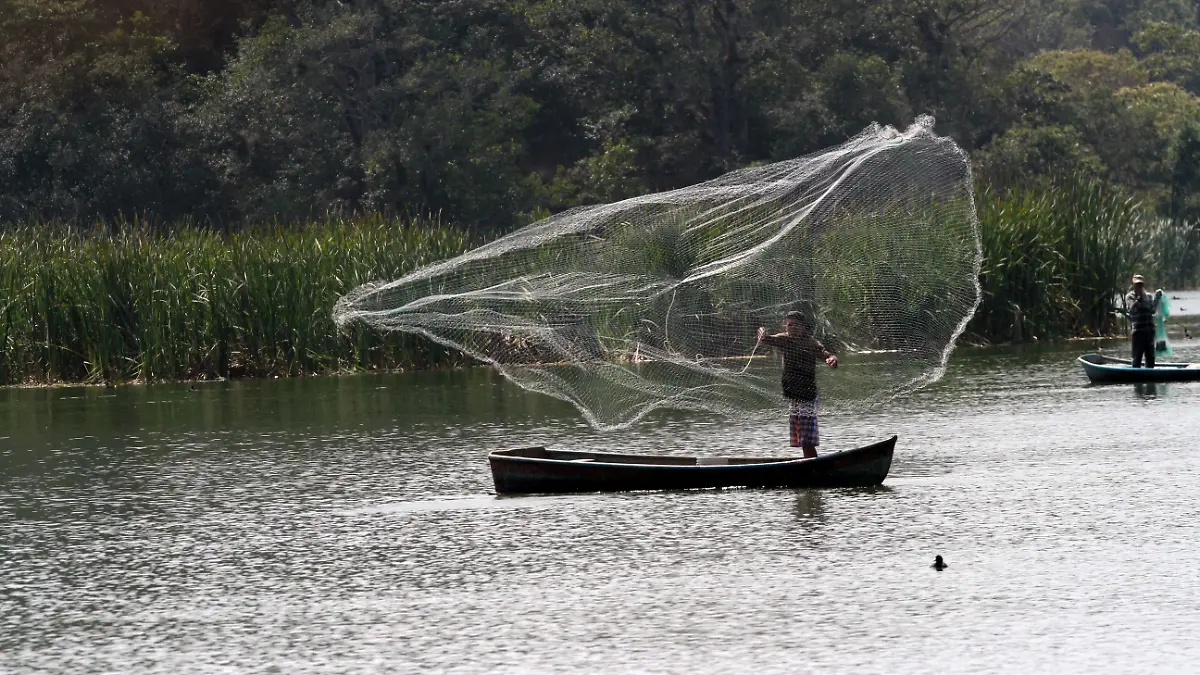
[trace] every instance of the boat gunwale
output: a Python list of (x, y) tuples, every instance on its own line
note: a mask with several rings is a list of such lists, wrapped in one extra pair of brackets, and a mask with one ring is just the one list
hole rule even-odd
[[(1078, 356), (1077, 361), (1088, 366), (1116, 372), (1145, 371), (1151, 371), (1160, 369), (1171, 370), (1190, 370), (1196, 364), (1179, 362), (1157, 362), (1153, 368), (1144, 367), (1134, 368), (1129, 360), (1110, 357), (1102, 354), (1091, 353)], [(1107, 361), (1099, 363), (1087, 359), (1088, 356), (1097, 356)]]
[[(625, 462), (599, 461), (579, 464), (589, 466), (610, 466), (658, 469), (680, 469), (699, 470), (706, 469), (727, 470), (770, 466), (774, 467), (841, 457), (847, 454), (872, 450), (884, 445), (894, 445), (899, 435), (894, 435), (889, 438), (866, 445), (810, 458), (781, 458), (777, 461), (736, 464), (646, 464)], [(494, 451), (488, 454), (489, 461), (495, 458), (501, 458), (507, 461), (518, 461), (528, 463), (546, 463), (559, 465), (570, 464), (578, 460), (527, 457), (503, 454), (503, 453), (540, 447), (544, 450), (545, 446), (531, 446), (527, 448), (520, 448), (504, 451)], [(621, 457), (616, 453), (579, 453), (582, 454)], [(702, 459), (696, 456), (686, 456), (680, 455), (679, 459)], [(644, 457), (676, 457), (667, 455), (640, 455)], [(713, 459), (739, 459), (735, 457), (714, 457)]]

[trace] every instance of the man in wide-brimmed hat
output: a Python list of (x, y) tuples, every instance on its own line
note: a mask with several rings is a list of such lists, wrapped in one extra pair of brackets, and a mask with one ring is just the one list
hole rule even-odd
[(1152, 296), (1145, 292), (1144, 278), (1139, 273), (1132, 277), (1132, 289), (1125, 298), (1131, 326), (1132, 364), (1134, 368), (1142, 366), (1143, 356), (1147, 368), (1155, 368), (1155, 334), (1154, 317), (1157, 311), (1162, 294), (1161, 288)]

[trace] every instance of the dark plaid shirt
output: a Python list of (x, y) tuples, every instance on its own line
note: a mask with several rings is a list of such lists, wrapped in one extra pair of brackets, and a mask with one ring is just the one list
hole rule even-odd
[(780, 353), (783, 363), (781, 382), (785, 397), (792, 400), (811, 401), (817, 399), (816, 372), (816, 365), (825, 355), (826, 351), (822, 343), (810, 336), (800, 337), (782, 333), (763, 336), (763, 343), (774, 348)]
[(1131, 324), (1131, 329), (1133, 333), (1155, 332), (1154, 318), (1158, 305), (1158, 299), (1152, 295), (1147, 293), (1138, 294), (1134, 291), (1130, 291), (1125, 298)]

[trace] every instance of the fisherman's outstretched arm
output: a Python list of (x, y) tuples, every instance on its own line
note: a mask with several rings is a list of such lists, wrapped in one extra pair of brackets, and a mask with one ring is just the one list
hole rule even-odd
[(762, 344), (773, 347), (779, 347), (783, 346), (784, 342), (783, 338), (787, 337), (786, 333), (771, 334), (767, 333), (765, 328), (760, 327), (758, 330), (758, 339)]

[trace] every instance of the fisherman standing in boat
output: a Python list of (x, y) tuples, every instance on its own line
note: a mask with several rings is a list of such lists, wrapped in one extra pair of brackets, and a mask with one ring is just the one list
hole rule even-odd
[(1143, 356), (1147, 368), (1155, 368), (1155, 334), (1154, 317), (1158, 309), (1162, 293), (1161, 288), (1151, 297), (1145, 290), (1143, 277), (1136, 273), (1131, 279), (1133, 288), (1125, 297), (1131, 328), (1132, 366), (1137, 369), (1142, 366)]
[(758, 338), (761, 343), (773, 347), (782, 357), (782, 384), (783, 394), (790, 402), (789, 423), (791, 447), (803, 447), (804, 458), (817, 457), (816, 448), (819, 444), (819, 431), (817, 419), (818, 399), (816, 381), (816, 363), (822, 357), (831, 368), (837, 368), (838, 358), (812, 336), (812, 322), (803, 312), (793, 311), (786, 314), (783, 333), (768, 335), (763, 327), (758, 328)]

